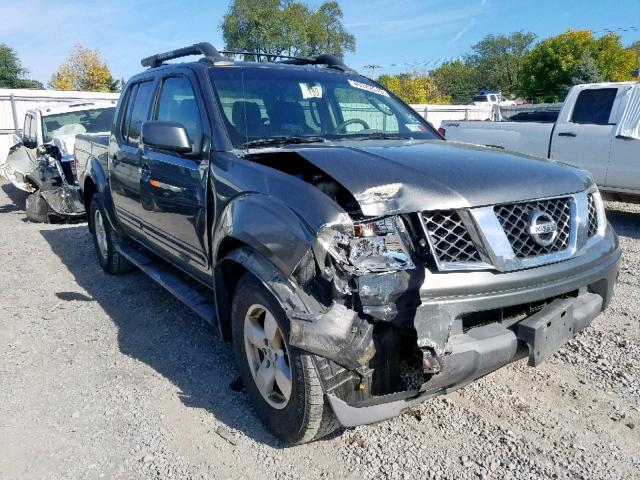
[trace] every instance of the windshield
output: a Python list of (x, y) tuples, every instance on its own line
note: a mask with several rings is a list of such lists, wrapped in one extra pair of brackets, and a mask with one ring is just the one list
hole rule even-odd
[(51, 142), (54, 137), (65, 135), (75, 135), (85, 133), (94, 133), (105, 132), (110, 130), (114, 114), (115, 107), (110, 107), (106, 108), (69, 112), (42, 117), (43, 131), (43, 139), (44, 143)]
[(486, 102), (488, 101), (488, 97), (485, 95), (481, 95), (479, 96), (475, 96), (472, 101), (475, 102)]
[(211, 68), (210, 73), (234, 146), (239, 148), (260, 144), (262, 140), (266, 144), (294, 139), (299, 142), (347, 139), (400, 138), (421, 139), (432, 139), (439, 138), (421, 117), (378, 85), (362, 77), (317, 69), (246, 67), (231, 66)]

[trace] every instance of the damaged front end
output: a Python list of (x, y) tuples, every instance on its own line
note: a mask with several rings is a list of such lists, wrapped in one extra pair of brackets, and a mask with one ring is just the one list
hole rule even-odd
[[(296, 282), (306, 294), (318, 301), (317, 314), (291, 315), (291, 344), (316, 355), (315, 359), (327, 396), (340, 422), (347, 427), (392, 417), (429, 396), (450, 392), (513, 361), (528, 356), (531, 365), (537, 365), (590, 323), (609, 303), (619, 267), (620, 254), (615, 235), (607, 226), (602, 215), (600, 233), (593, 233), (588, 249), (567, 261), (540, 266), (534, 269), (490, 270), (479, 260), (475, 271), (439, 269), (433, 250), (432, 242), (419, 214), (405, 214), (368, 218), (361, 214), (350, 214), (348, 222), (327, 225), (321, 229), (313, 246), (294, 272)], [(576, 218), (574, 228), (581, 228)]]
[(85, 209), (83, 204), (79, 187), (75, 184), (74, 175), (69, 162), (63, 162), (58, 148), (50, 144), (37, 148), (36, 168), (28, 175), (37, 186), (37, 190), (31, 195), (38, 195), (42, 197), (53, 215), (69, 219), (80, 218), (85, 215)]
[[(419, 348), (414, 323), (415, 312), (420, 303), (420, 288), (424, 281), (424, 269), (415, 267), (424, 263), (422, 252), (413, 245), (411, 219), (398, 215), (372, 218), (354, 214), (346, 222), (327, 225), (321, 229), (311, 250), (294, 272), (296, 282), (306, 294), (318, 300), (319, 313), (310, 315), (292, 314), (290, 344), (316, 355), (316, 363), (328, 394), (333, 395), (351, 404), (379, 400), (384, 401), (391, 395), (416, 395), (423, 384), (439, 369), (434, 350)], [(372, 198), (380, 200), (377, 191)]]

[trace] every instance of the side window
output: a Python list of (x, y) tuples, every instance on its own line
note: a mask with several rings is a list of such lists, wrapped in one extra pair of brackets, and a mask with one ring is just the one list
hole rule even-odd
[(163, 81), (158, 101), (154, 118), (156, 120), (177, 122), (184, 126), (192, 143), (196, 143), (201, 140), (202, 132), (202, 127), (200, 113), (194, 91), (189, 80), (185, 77), (169, 77)]
[(130, 115), (126, 121), (126, 135), (124, 135), (128, 143), (137, 144), (140, 139), (140, 132), (142, 124), (147, 120), (149, 111), (153, 96), (153, 83), (149, 81), (138, 83), (136, 92), (132, 92), (127, 110), (127, 115), (130, 109)]
[(124, 110), (121, 115), (120, 124), (120, 131), (122, 136), (125, 140), (127, 139), (132, 107), (134, 98), (138, 88), (138, 84), (134, 84), (129, 88), (127, 89), (126, 96), (123, 101), (124, 101)]
[(591, 124), (608, 125), (612, 107), (618, 91), (616, 88), (604, 88), (602, 89), (591, 89), (580, 92), (577, 98), (571, 117), (571, 122), (583, 124)]

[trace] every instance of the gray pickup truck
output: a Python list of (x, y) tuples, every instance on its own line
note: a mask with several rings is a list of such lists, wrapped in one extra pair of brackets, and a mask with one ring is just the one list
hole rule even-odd
[[(621, 255), (616, 235), (606, 220), (602, 200), (588, 172), (553, 162), (444, 140), (423, 119), (383, 87), (349, 69), (335, 57), (287, 58), (265, 63), (235, 61), (205, 43), (143, 59), (146, 70), (130, 79), (120, 98), (110, 136), (78, 135), (76, 153), (80, 182), (99, 263), (109, 273), (122, 273), (136, 265), (210, 322), (218, 325), (223, 337), (232, 341), (244, 387), (260, 418), (275, 435), (292, 444), (318, 439), (341, 426), (353, 426), (387, 419), (434, 395), (447, 393), (509, 363), (526, 356), (535, 367), (602, 313), (612, 297)], [(203, 55), (198, 62), (165, 64), (169, 60), (196, 54)]]

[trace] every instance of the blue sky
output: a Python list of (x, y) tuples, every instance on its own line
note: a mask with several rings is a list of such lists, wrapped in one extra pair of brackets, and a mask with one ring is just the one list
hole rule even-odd
[[(359, 69), (370, 63), (385, 65), (424, 62), (433, 67), (443, 60), (460, 56), (485, 35), (521, 30), (532, 31), (542, 38), (560, 33), (569, 28), (599, 31), (634, 27), (635, 31), (619, 31), (625, 45), (640, 39), (640, 0), (541, 0), (533, 1), (481, 0), (457, 1), (435, 0), (341, 0), (346, 28), (358, 39), (356, 53), (347, 55), (347, 63)], [(116, 78), (127, 78), (140, 70), (140, 59), (150, 54), (205, 40), (217, 46), (223, 46), (219, 23), (228, 6), (228, 0), (197, 1), (139, 0), (74, 0), (54, 2), (50, 0), (3, 1), (0, 5), (0, 41), (16, 49), (31, 77), (46, 83), (75, 44), (98, 48)], [(384, 68), (388, 72), (411, 70), (410, 66)], [(310, 5), (318, 6), (321, 0), (307, 0)]]

